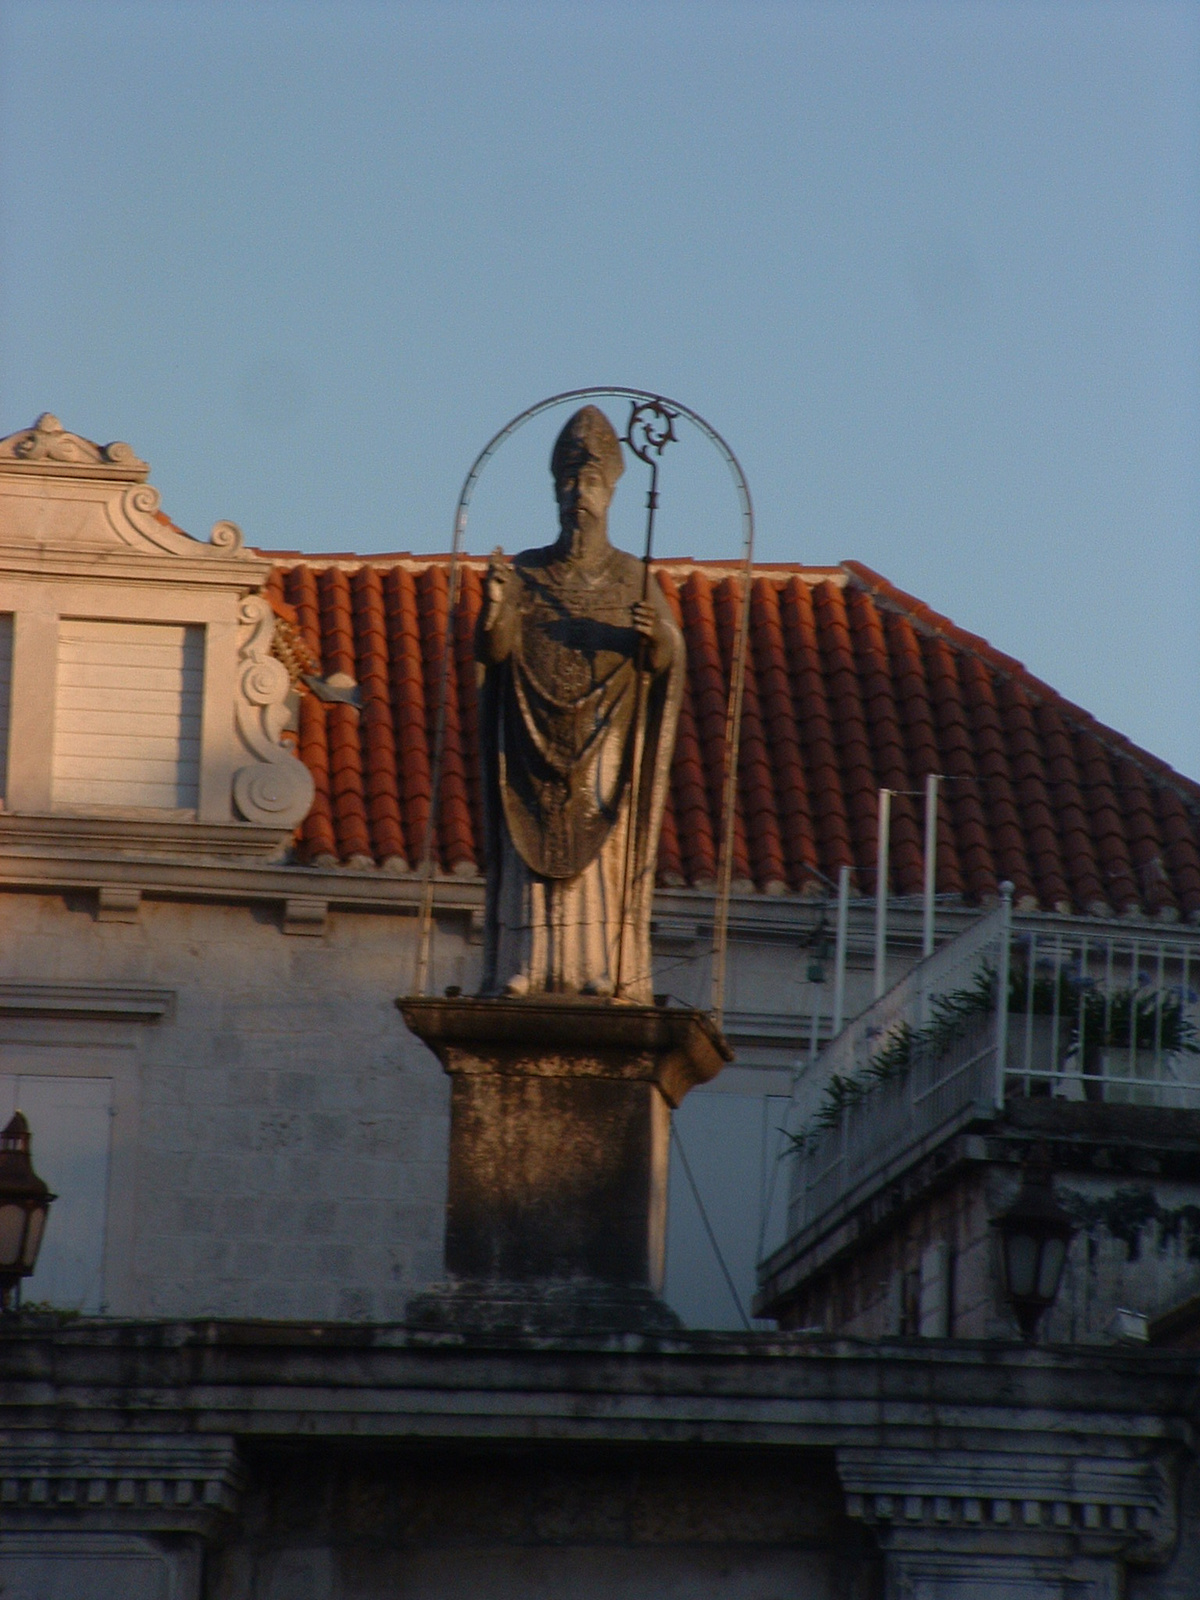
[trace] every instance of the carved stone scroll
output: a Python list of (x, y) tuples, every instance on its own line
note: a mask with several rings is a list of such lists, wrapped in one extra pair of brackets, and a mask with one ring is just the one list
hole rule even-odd
[(276, 618), (266, 598), (253, 594), (242, 601), (238, 616), (243, 629), (236, 707), (237, 729), (243, 745), (255, 760), (234, 772), (233, 798), (241, 817), (250, 822), (283, 828), (296, 826), (307, 813), (315, 794), (312, 773), (280, 742), (288, 717), (286, 702), (291, 686), (287, 668), (270, 652)]
[(244, 549), (242, 532), (232, 521), (219, 521), (214, 525), (208, 546), (178, 528), (161, 513), (161, 497), (158, 490), (148, 483), (139, 483), (131, 486), (116, 500), (108, 503), (105, 508), (110, 526), (120, 540), (134, 549), (149, 549), (157, 553), (189, 556), (205, 552), (235, 557), (242, 555)]
[(117, 442), (101, 445), (66, 430), (57, 417), (44, 412), (31, 427), (0, 439), (0, 461), (10, 469), (24, 467), (43, 476), (76, 476), (144, 481), (149, 472), (149, 465), (139, 458), (127, 443)]

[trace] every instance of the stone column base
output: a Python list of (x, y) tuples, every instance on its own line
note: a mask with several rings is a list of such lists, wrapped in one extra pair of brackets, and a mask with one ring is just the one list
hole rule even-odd
[(656, 1298), (663, 1282), (670, 1113), (691, 1087), (715, 1077), (732, 1052), (704, 1013), (540, 996), (534, 999), (423, 999), (398, 1002), (407, 1025), (435, 1052), (452, 1080), (446, 1255), (448, 1286), (413, 1303), (411, 1316), (422, 1325), (448, 1325), (457, 1310), (475, 1326), (493, 1316), (505, 1326), (668, 1331), (679, 1323)]

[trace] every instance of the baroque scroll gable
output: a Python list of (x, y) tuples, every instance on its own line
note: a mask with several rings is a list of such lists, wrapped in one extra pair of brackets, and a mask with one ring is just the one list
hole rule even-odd
[(150, 467), (125, 443), (99, 444), (66, 430), (58, 419), (46, 412), (33, 426), (0, 439), (0, 567), (6, 554), (22, 568), (33, 562), (60, 570), (69, 568), (75, 551), (89, 563), (106, 551), (112, 564), (129, 555), (149, 559), (173, 558), (157, 575), (185, 577), (182, 562), (188, 562), (187, 580), (247, 583), (247, 571), (260, 561), (244, 544), (241, 532), (233, 522), (217, 521), (207, 542), (190, 536), (163, 514), (159, 491), (146, 481)]
[(260, 595), (250, 595), (241, 604), (238, 617), (242, 628), (237, 693), (237, 729), (244, 748), (255, 760), (235, 771), (232, 798), (245, 821), (282, 828), (295, 827), (307, 814), (314, 796), (314, 781), (309, 771), (280, 741), (289, 717), (287, 702), (292, 683), (286, 666), (271, 653), (276, 618), (268, 602)]
[(106, 503), (106, 517), (112, 530), (125, 545), (149, 553), (188, 556), (211, 551), (215, 554), (253, 559), (245, 549), (241, 529), (234, 523), (223, 519), (214, 525), (207, 545), (178, 528), (161, 511), (161, 497), (157, 489), (146, 482), (129, 487), (118, 498)]
[(149, 465), (136, 456), (129, 444), (118, 442), (101, 445), (66, 430), (57, 417), (44, 412), (32, 426), (0, 439), (0, 465), (4, 470), (30, 473), (42, 476), (96, 477), (142, 483), (149, 474)]

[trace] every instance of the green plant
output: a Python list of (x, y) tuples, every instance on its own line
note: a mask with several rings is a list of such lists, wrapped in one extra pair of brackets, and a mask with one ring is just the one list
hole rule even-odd
[(1090, 990), (1084, 997), (1081, 1020), (1075, 1024), (1081, 1035), (1085, 1058), (1102, 1048), (1120, 1048), (1178, 1053), (1200, 1054), (1200, 1036), (1192, 1019), (1185, 1011), (1181, 995), (1174, 992), (1142, 988), (1124, 988), (1113, 991)]
[[(1055, 972), (1031, 971), (1026, 963), (1017, 960), (1009, 970), (1008, 1014), (1058, 1017), (1063, 1023), (1064, 1054), (1080, 1046), (1084, 1074), (1093, 1074), (1100, 1048), (1130, 1046), (1132, 1032), (1134, 1047), (1200, 1054), (1200, 1035), (1177, 992), (1140, 987), (1103, 991), (1068, 967), (1060, 966)], [(990, 963), (983, 965), (966, 986), (931, 998), (929, 1024), (918, 1030), (903, 1020), (890, 1029), (882, 1045), (857, 1074), (832, 1074), (817, 1111), (799, 1132), (784, 1131), (795, 1149), (801, 1152), (812, 1147), (821, 1134), (838, 1124), (843, 1114), (878, 1087), (904, 1078), (919, 1055), (935, 1060), (945, 1054), (977, 1018), (995, 1010), (998, 972)]]

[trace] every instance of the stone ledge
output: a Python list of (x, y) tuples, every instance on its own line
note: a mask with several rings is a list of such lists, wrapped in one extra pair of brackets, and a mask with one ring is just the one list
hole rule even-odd
[(24, 814), (0, 812), (0, 855), (10, 852), (93, 854), (97, 851), (148, 860), (171, 858), (193, 860), (206, 857), (266, 859), (281, 854), (292, 832), (243, 822), (201, 822), (179, 815), (108, 815)]
[(233, 1440), (162, 1439), (127, 1442), (103, 1436), (85, 1435), (48, 1443), (0, 1443), (0, 1522), (6, 1528), (45, 1528), (61, 1517), (73, 1528), (107, 1529), (136, 1528), (141, 1531), (213, 1533), (222, 1517), (236, 1511), (243, 1476)]
[(528, 1077), (586, 1077), (655, 1082), (671, 1105), (677, 1106), (691, 1087), (710, 1081), (733, 1056), (730, 1047), (707, 1014), (691, 1010), (617, 1004), (609, 1000), (589, 1000), (573, 996), (560, 999), (400, 999), (396, 1002), (408, 1027), (432, 1049), (450, 1076), (494, 1074)]
[(848, 1514), (872, 1525), (884, 1536), (896, 1531), (986, 1529), (1026, 1540), (1048, 1535), (1094, 1553), (1135, 1553), (1140, 1560), (1157, 1561), (1167, 1556), (1177, 1537), (1175, 1475), (1170, 1460), (1095, 1455), (1054, 1459), (1043, 1455), (1002, 1453), (961, 1445), (931, 1453), (915, 1450), (844, 1448), (838, 1451), (839, 1475), (846, 1490)]
[(153, 1022), (173, 1014), (176, 1001), (176, 991), (163, 988), (135, 988), (118, 985), (85, 985), (44, 983), (9, 980), (0, 982), (0, 1016), (47, 1016), (120, 1021)]
[(475, 1282), (451, 1282), (424, 1293), (408, 1303), (407, 1326), (420, 1332), (456, 1335), (478, 1340), (530, 1337), (624, 1334), (669, 1335), (683, 1331), (680, 1319), (664, 1302), (648, 1290), (586, 1281), (570, 1282), (553, 1281), (510, 1283), (487, 1280)]

